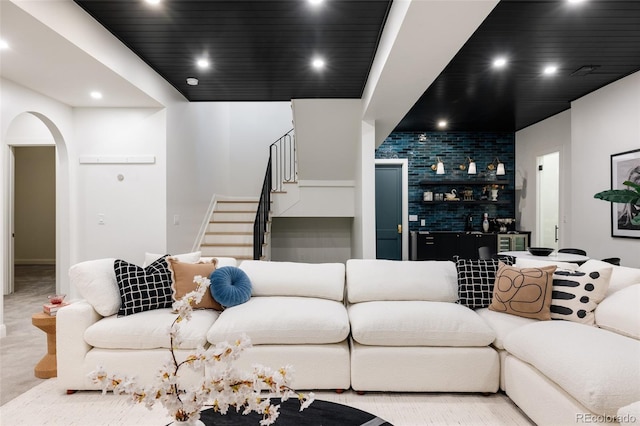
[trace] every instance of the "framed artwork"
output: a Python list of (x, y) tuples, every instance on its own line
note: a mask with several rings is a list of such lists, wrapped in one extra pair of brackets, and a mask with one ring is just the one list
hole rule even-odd
[[(611, 155), (611, 189), (626, 189), (622, 182), (629, 181), (640, 184), (640, 149), (639, 149)], [(611, 203), (611, 221), (612, 237), (631, 238), (640, 238), (640, 226), (631, 224), (631, 219), (640, 213), (640, 205), (619, 203)]]

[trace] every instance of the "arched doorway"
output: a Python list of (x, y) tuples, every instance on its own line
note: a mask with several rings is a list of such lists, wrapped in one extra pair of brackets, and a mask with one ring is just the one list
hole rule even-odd
[[(46, 116), (37, 112), (29, 111), (16, 116), (10, 123), (4, 139), (8, 166), (5, 172), (8, 192), (5, 215), (8, 223), (6, 224), (7, 238), (4, 260), (6, 265), (4, 294), (12, 292), (14, 288), (13, 268), (16, 254), (14, 241), (15, 223), (16, 195), (15, 191), (22, 189), (16, 187), (16, 150), (22, 153), (29, 152), (28, 148), (39, 147), (52, 147), (55, 151), (55, 220), (54, 229), (50, 232), (55, 235), (54, 251), (56, 270), (56, 292), (64, 293), (69, 289), (64, 277), (69, 266), (69, 217), (68, 213), (69, 185), (68, 156), (65, 142), (57, 126)], [(31, 152), (27, 157), (34, 157)]]

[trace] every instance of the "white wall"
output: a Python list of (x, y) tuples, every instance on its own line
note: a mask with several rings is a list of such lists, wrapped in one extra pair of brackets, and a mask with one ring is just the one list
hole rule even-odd
[(528, 127), (516, 133), (516, 175), (515, 179), (516, 189), (516, 218), (519, 229), (532, 232), (531, 245), (535, 245), (538, 240), (537, 218), (536, 214), (537, 210), (536, 200), (538, 188), (537, 177), (537, 157), (555, 152), (560, 152), (560, 169), (559, 242), (561, 246), (567, 247), (571, 246), (571, 237), (566, 225), (570, 219), (571, 204), (569, 198), (571, 171), (571, 109)]
[[(258, 197), (265, 174), (270, 144), (291, 129), (292, 114), (289, 102), (254, 103), (244, 102), (235, 103), (223, 102), (215, 103), (200, 102), (173, 106), (167, 109), (169, 142), (167, 150), (167, 251), (173, 253), (184, 252), (192, 249), (213, 195), (237, 197)], [(179, 218), (179, 224), (174, 224), (176, 214)]]
[[(74, 111), (76, 148), (78, 157), (141, 156), (154, 156), (155, 164), (79, 164), (75, 184), (78, 192), (77, 215), (79, 261), (108, 257), (115, 257), (139, 264), (143, 264), (145, 251), (158, 253), (166, 251), (165, 219), (166, 215), (166, 111), (147, 108), (79, 108)], [(103, 217), (103, 224), (99, 224), (99, 217)]]
[(335, 263), (344, 263), (352, 257), (351, 250), (352, 245), (351, 236), (352, 218), (323, 218), (313, 217), (297, 218), (288, 217), (284, 218), (274, 218), (272, 223), (271, 252), (271, 260), (313, 263), (322, 263), (326, 262)]
[(292, 101), (296, 133), (296, 138), (299, 154), (299, 179), (304, 180), (354, 180), (357, 146), (360, 142), (361, 130), (361, 101), (357, 99), (297, 99)]
[(516, 188), (524, 194), (519, 199), (520, 224), (524, 229), (531, 230), (536, 235), (535, 223), (536, 213), (535, 162), (537, 156), (560, 149), (561, 188), (560, 203), (561, 227), (560, 231), (561, 245), (582, 248), (593, 258), (619, 257), (624, 266), (640, 267), (640, 239), (611, 238), (610, 217), (610, 203), (592, 198), (594, 194), (610, 187), (610, 155), (640, 148), (640, 73), (635, 73), (573, 102), (571, 109), (520, 131), (516, 133)]
[(573, 209), (573, 220), (571, 224), (572, 242), (575, 246), (586, 247), (589, 255), (597, 258), (620, 257), (622, 265), (640, 267), (640, 239), (611, 238), (610, 219), (610, 203), (592, 198), (595, 193), (611, 188), (610, 177), (610, 155), (640, 148), (640, 71), (632, 75), (611, 84), (572, 103), (572, 142), (571, 146), (573, 167), (571, 177), (572, 186), (570, 196)]

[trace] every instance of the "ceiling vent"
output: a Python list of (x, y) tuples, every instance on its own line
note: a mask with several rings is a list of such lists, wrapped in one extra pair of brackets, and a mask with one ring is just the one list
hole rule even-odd
[(598, 65), (586, 65), (581, 67), (572, 73), (571, 76), (578, 76), (578, 77), (587, 75), (593, 72), (598, 68), (601, 67)]

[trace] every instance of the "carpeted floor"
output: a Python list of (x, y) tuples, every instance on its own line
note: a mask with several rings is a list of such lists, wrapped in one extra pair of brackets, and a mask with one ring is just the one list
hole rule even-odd
[(34, 376), (33, 368), (47, 351), (45, 333), (31, 324), (31, 315), (42, 311), (42, 305), (47, 302), (47, 295), (55, 293), (55, 265), (15, 265), (15, 292), (4, 296), (4, 320), (8, 335), (0, 341), (0, 406), (44, 381)]
[[(484, 426), (529, 426), (533, 425), (505, 395), (500, 393), (484, 396), (477, 394), (415, 393), (377, 393), (373, 392), (359, 395), (352, 391), (347, 391), (342, 394), (328, 391), (316, 392), (316, 399), (347, 405), (373, 414), (395, 426), (457, 425)], [(130, 405), (126, 396), (103, 395), (98, 391), (83, 391), (68, 395), (56, 385), (56, 379), (50, 379), (21, 395), (0, 408), (0, 423), (4, 426), (30, 426), (43, 425), (66, 426), (118, 426), (123, 425), (148, 426), (161, 426), (170, 424), (171, 420), (162, 406), (158, 405), (149, 410), (142, 405)], [(302, 421), (301, 426), (308, 424)]]

